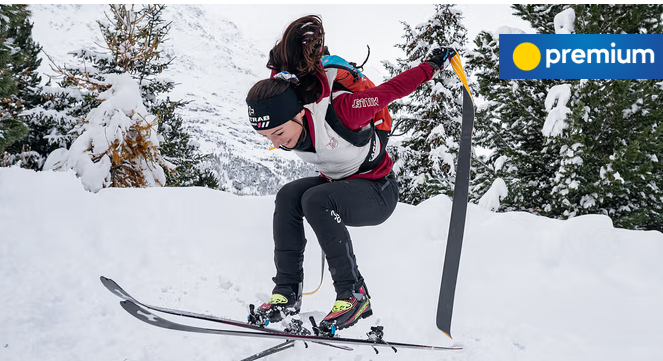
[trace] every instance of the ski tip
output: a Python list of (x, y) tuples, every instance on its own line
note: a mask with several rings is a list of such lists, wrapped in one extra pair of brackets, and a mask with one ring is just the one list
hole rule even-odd
[(111, 279), (104, 276), (100, 276), (100, 278), (101, 282), (105, 285), (111, 284), (112, 285), (117, 285), (117, 283)]
[(447, 332), (443, 330), (441, 330), (442, 333), (450, 339), (454, 340), (453, 339), (451, 335), (450, 332)]
[(116, 289), (120, 288), (118, 284), (116, 282), (109, 278), (102, 276), (100, 276), (101, 283), (109, 290), (114, 293)]

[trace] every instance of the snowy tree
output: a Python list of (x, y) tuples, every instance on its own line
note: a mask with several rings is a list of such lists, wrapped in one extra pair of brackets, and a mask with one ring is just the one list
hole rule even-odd
[[(102, 141), (94, 135), (109, 132), (99, 127), (116, 127), (107, 142), (111, 146), (89, 144), (95, 153), (86, 153), (98, 169), (88, 174), (95, 174), (86, 186), (93, 190), (110, 186), (129, 186), (202, 185), (216, 188), (218, 184), (213, 174), (201, 168), (203, 156), (196, 153), (197, 147), (183, 128), (182, 120), (175, 111), (186, 103), (161, 99), (160, 95), (174, 89), (174, 82), (159, 76), (172, 60), (163, 58), (160, 46), (166, 39), (170, 24), (162, 19), (163, 5), (144, 6), (139, 10), (123, 5), (111, 5), (107, 21), (100, 21), (99, 25), (105, 42), (103, 50), (93, 47), (81, 49), (71, 53), (83, 62), (79, 67), (55, 67), (64, 78), (59, 84), (66, 89), (81, 90), (82, 102), (78, 112), (83, 112), (84, 122), (76, 127), (75, 134), (79, 137), (72, 144), (70, 149), (80, 153), (84, 148), (79, 141)], [(80, 164), (75, 156), (58, 149), (49, 159), (45, 168), (73, 168), (83, 173), (81, 167), (93, 167), (86, 161)], [(126, 119), (115, 119), (112, 114), (99, 118), (98, 109), (124, 114)], [(115, 99), (116, 108), (106, 109), (110, 99)], [(133, 100), (120, 98), (134, 96), (138, 98), (141, 104), (133, 104)], [(127, 79), (132, 79), (138, 90), (134, 92)], [(109, 174), (100, 174), (107, 169)]]
[[(471, 198), (477, 200), (495, 186), (494, 182), (503, 179), (509, 192), (498, 209), (526, 211), (559, 218), (566, 218), (584, 214), (605, 214), (611, 216), (615, 225), (628, 228), (663, 229), (661, 182), (662, 172), (658, 157), (661, 151), (660, 130), (661, 111), (660, 104), (661, 81), (650, 80), (499, 80), (498, 71), (499, 33), (518, 33), (513, 29), (504, 26), (494, 34), (482, 32), (475, 41), (478, 49), (469, 62), (480, 83), (480, 95), (488, 102), (477, 112), (476, 142), (491, 151), (483, 161), (488, 167), (477, 167), (476, 186)], [(549, 34), (622, 33), (660, 33), (663, 7), (658, 5), (513, 5), (515, 14), (529, 21), (538, 33)]]
[[(663, 85), (660, 80), (585, 80), (577, 82), (573, 87), (564, 127), (558, 134), (551, 134), (550, 142), (560, 146), (560, 163), (554, 179), (553, 196), (550, 212), (565, 218), (588, 213), (609, 215), (616, 226), (639, 229), (663, 229), (663, 167), (658, 159), (663, 149), (661, 122), (663, 118), (663, 107), (660, 102)], [(663, 5), (574, 5), (576, 19), (574, 27), (577, 34), (605, 33), (650, 34), (663, 32)]]
[[(146, 16), (144, 10), (137, 12), (120, 5), (111, 5), (114, 23), (100, 25), (106, 44), (106, 52), (89, 49), (81, 49), (74, 54), (87, 61), (83, 66), (76, 68), (57, 68), (63, 76), (62, 86), (80, 88), (90, 110), (85, 114), (83, 122), (77, 125), (74, 132), (77, 136), (69, 149), (61, 148), (51, 152), (43, 169), (74, 169), (87, 189), (95, 192), (104, 187), (130, 187), (165, 186), (166, 179), (163, 167), (175, 168), (164, 160), (158, 150), (162, 138), (158, 133), (158, 118), (145, 106), (139, 83), (136, 79), (137, 67), (145, 68), (148, 60), (154, 57), (154, 52), (158, 45), (158, 40), (150, 42), (142, 25)], [(114, 26), (115, 32), (107, 31)]]
[[(14, 62), (14, 69), (18, 76), (17, 91), (16, 97), (21, 101), (24, 110), (21, 116), (30, 130), (26, 137), (7, 148), (4, 157), (5, 165), (20, 163), (23, 168), (41, 169), (47, 155), (60, 146), (69, 145), (61, 139), (69, 139), (66, 134), (73, 126), (72, 118), (67, 122), (62, 122), (62, 116), (58, 117), (53, 116), (65, 108), (60, 105), (67, 95), (44, 93), (44, 87), (40, 86), (41, 78), (36, 71), (41, 63), (40, 53), (42, 48), (32, 38), (32, 24), (27, 17), (22, 23), (12, 29), (12, 37), (16, 39), (14, 43), (20, 50), (21, 57)], [(45, 111), (49, 108), (55, 113)], [(68, 102), (75, 102), (72, 98)]]
[(210, 169), (204, 167), (210, 156), (200, 154), (196, 143), (191, 139), (191, 135), (185, 131), (182, 118), (177, 114), (177, 110), (185, 106), (185, 102), (159, 98), (176, 87), (174, 82), (159, 75), (167, 69), (174, 58), (164, 55), (161, 46), (166, 40), (171, 24), (163, 19), (163, 11), (166, 5), (152, 5), (135, 12), (133, 7), (111, 5), (113, 20), (99, 23), (108, 47), (113, 55), (113, 58), (100, 58), (98, 65), (103, 71), (129, 73), (137, 80), (140, 85), (143, 100), (147, 110), (157, 116), (163, 139), (160, 146), (160, 151), (164, 158), (176, 167), (171, 171), (167, 171), (167, 185), (218, 187), (218, 183)]
[[(481, 108), (477, 109), (474, 140), (477, 146), (488, 149), (490, 153), (478, 161), (471, 191), (470, 200), (477, 201), (491, 189), (496, 181), (504, 183), (508, 190), (498, 210), (515, 210), (539, 213), (551, 202), (551, 183), (559, 151), (552, 145), (547, 145), (542, 130), (547, 114), (544, 104), (548, 89), (559, 82), (548, 80), (513, 80), (499, 79), (499, 34), (523, 33), (524, 31), (504, 26), (493, 33), (484, 31), (479, 34), (475, 40), (477, 50), (471, 54), (468, 66), (476, 76), (479, 84), (479, 94), (483, 101)], [(541, 12), (548, 15), (549, 19), (535, 22), (547, 25), (540, 33), (554, 33), (554, 21), (550, 9), (551, 5), (527, 5), (532, 8), (528, 14)]]
[[(392, 103), (389, 107), (394, 119), (394, 134), (391, 141), (398, 145), (391, 147), (395, 160), (395, 170), (399, 172), (400, 200), (407, 203), (416, 204), (437, 194), (452, 195), (460, 134), (460, 124), (462, 117), (462, 84), (451, 69), (440, 73), (429, 82), (423, 84), (405, 100)], [(453, 47), (464, 55), (467, 36), (467, 31), (462, 22), (462, 14), (453, 5), (435, 5), (435, 14), (427, 21), (413, 28), (404, 23), (404, 43), (395, 45), (406, 52), (406, 58), (397, 60), (397, 65), (385, 63), (387, 70), (394, 76), (417, 65), (429, 57), (433, 49), (441, 47)]]
[[(24, 108), (23, 102), (18, 91), (24, 90), (27, 84), (25, 82), (29, 76), (24, 72), (29, 65), (26, 60), (27, 54), (21, 47), (18, 29), (22, 27), (29, 15), (26, 5), (8, 5), (0, 4), (0, 157), (4, 152), (5, 148), (26, 136), (29, 130), (20, 116)], [(7, 162), (0, 159), (0, 164)]]
[(182, 117), (176, 113), (176, 109), (182, 107), (187, 103), (180, 101), (173, 101), (169, 98), (159, 102), (152, 107), (152, 111), (157, 115), (163, 139), (160, 146), (160, 151), (164, 158), (177, 166), (174, 172), (166, 172), (166, 185), (183, 186), (204, 186), (215, 189), (219, 189), (219, 182), (211, 164), (212, 156), (200, 154), (197, 150), (198, 146), (184, 129)]

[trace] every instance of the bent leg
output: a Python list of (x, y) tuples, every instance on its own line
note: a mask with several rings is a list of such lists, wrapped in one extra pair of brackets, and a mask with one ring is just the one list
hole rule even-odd
[(315, 232), (322, 249), (325, 252), (336, 291), (338, 295), (349, 290), (357, 291), (364, 281), (359, 271), (353, 249), (351, 239), (346, 226), (365, 226), (381, 224), (391, 215), (398, 201), (398, 191), (396, 178), (392, 175), (378, 180), (354, 179), (322, 184), (306, 191), (302, 199), (303, 214)]
[(317, 176), (300, 179), (284, 185), (277, 193), (273, 220), (274, 254), (274, 260), (277, 273), (273, 279), (276, 284), (275, 293), (287, 293), (287, 289), (280, 290), (278, 285), (300, 284), (303, 280), (303, 260), (306, 243), (303, 224), (302, 198), (305, 192), (313, 187), (326, 183), (325, 178)]

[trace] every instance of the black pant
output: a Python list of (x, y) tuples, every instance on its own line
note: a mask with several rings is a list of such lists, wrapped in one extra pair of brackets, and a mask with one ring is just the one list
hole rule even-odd
[(315, 232), (321, 247), (326, 255), (329, 268), (337, 294), (350, 290), (356, 291), (363, 283), (363, 278), (358, 269), (350, 237), (346, 226), (369, 226), (381, 224), (393, 213), (398, 200), (398, 189), (396, 177), (392, 173), (387, 177), (376, 180), (356, 179), (329, 182), (320, 176), (300, 179), (284, 185), (277, 194), (273, 223), (273, 230), (275, 246), (275, 262), (277, 273), (274, 281), (277, 285), (273, 291), (282, 292), (284, 285), (300, 284), (303, 280), (303, 260), (306, 241), (303, 223), (304, 216)]

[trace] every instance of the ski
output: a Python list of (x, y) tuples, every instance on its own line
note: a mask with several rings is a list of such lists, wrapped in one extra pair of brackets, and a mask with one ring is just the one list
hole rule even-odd
[[(207, 315), (186, 311), (173, 309), (150, 305), (139, 301), (128, 293), (114, 281), (101, 275), (100, 279), (102, 283), (110, 292), (124, 300), (130, 301), (145, 308), (173, 315), (208, 321), (214, 322), (250, 329), (256, 331), (271, 333), (283, 333), (281, 331), (251, 324), (244, 322), (215, 316)], [(314, 342), (319, 344), (348, 351), (352, 351), (353, 349), (349, 347), (329, 344), (322, 342)]]
[(139, 320), (154, 326), (173, 330), (196, 333), (263, 338), (316, 342), (321, 341), (329, 343), (371, 346), (377, 351), (376, 347), (390, 347), (394, 350), (398, 348), (408, 348), (426, 350), (461, 350), (461, 347), (453, 346), (433, 346), (393, 342), (388, 343), (382, 340), (372, 340), (348, 338), (304, 335), (274, 332), (256, 332), (236, 330), (228, 330), (212, 328), (206, 328), (182, 324), (170, 321), (158, 316), (146, 309), (129, 300), (125, 300), (120, 302), (123, 308), (130, 314)]
[(294, 340), (287, 340), (282, 343), (262, 351), (251, 356), (243, 359), (240, 361), (254, 361), (259, 359), (276, 353), (294, 347)]
[(471, 144), (474, 119), (474, 106), (468, 83), (460, 59), (460, 54), (458, 53), (450, 60), (453, 69), (463, 84), (463, 103), (461, 133), (455, 183), (454, 188), (452, 208), (441, 284), (436, 319), (436, 324), (438, 328), (451, 338), (451, 323), (456, 285), (466, 218), (471, 160)]

